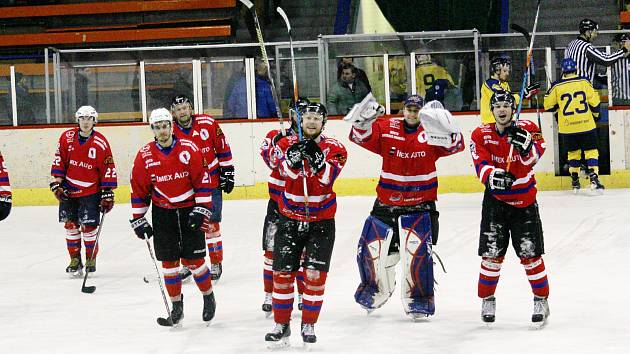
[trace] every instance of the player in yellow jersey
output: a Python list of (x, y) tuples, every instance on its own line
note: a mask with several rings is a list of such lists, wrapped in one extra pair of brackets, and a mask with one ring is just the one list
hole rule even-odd
[[(518, 92), (512, 92), (508, 81), (511, 71), (511, 61), (509, 57), (505, 56), (500, 56), (492, 59), (490, 65), (491, 76), (482, 84), (481, 91), (481, 95), (480, 112), (482, 124), (488, 124), (496, 122), (490, 108), (490, 99), (495, 92), (502, 91), (511, 92), (515, 99), (515, 104), (518, 106), (520, 99)], [(538, 83), (527, 86), (524, 93), (526, 98), (537, 93), (540, 86)]]
[(417, 60), (416, 75), (416, 91), (418, 95), (424, 98), (428, 89), (432, 88), (436, 80), (447, 80), (450, 87), (455, 86), (454, 82), (451, 76), (445, 68), (433, 62), (429, 54), (420, 54), (416, 56)]
[(581, 155), (583, 151), (585, 157), (592, 189), (601, 191), (605, 188), (598, 179), (598, 156), (596, 122), (599, 118), (599, 108), (600, 100), (599, 96), (588, 79), (577, 75), (577, 63), (571, 58), (566, 58), (561, 61), (562, 78), (552, 84), (544, 99), (544, 109), (555, 113), (558, 124), (559, 133), (563, 135), (568, 145), (568, 158), (569, 170), (572, 180), (572, 188), (576, 193), (580, 188), (579, 175)]

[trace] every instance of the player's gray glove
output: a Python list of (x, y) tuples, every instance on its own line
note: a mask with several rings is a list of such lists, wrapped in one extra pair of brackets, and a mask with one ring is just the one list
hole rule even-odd
[(515, 176), (509, 172), (499, 168), (496, 168), (491, 171), (489, 176), (487, 180), (487, 187), (493, 190), (510, 190), (514, 181), (515, 181)]
[(377, 118), (385, 113), (384, 107), (379, 104), (371, 93), (368, 93), (360, 103), (355, 104), (349, 112), (344, 118), (344, 121), (347, 121), (351, 123), (358, 129), (364, 130), (368, 129)]

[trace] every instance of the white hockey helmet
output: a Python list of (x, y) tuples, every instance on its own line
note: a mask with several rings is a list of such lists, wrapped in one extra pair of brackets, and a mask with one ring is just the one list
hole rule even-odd
[(152, 111), (149, 118), (149, 122), (152, 127), (156, 122), (168, 121), (172, 126), (173, 118), (169, 110), (165, 108), (159, 108)]
[(79, 118), (86, 117), (94, 118), (93, 119), (96, 124), (98, 121), (98, 114), (96, 110), (91, 106), (82, 106), (75, 112), (75, 117), (78, 123)]

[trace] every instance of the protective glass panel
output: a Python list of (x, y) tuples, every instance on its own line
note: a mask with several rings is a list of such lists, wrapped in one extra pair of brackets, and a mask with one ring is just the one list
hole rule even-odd
[(0, 77), (0, 125), (12, 125), (12, 110), (11, 91), (11, 87), (10, 78), (8, 70), (5, 71), (3, 66), (3, 71)]
[(247, 106), (245, 68), (244, 58), (223, 58), (221, 59), (206, 59), (201, 66), (204, 113), (211, 115), (216, 118), (224, 119), (247, 118)]
[(152, 110), (158, 108), (165, 108), (169, 109), (174, 96), (183, 95), (187, 97), (192, 101), (193, 93), (192, 62), (179, 62), (177, 63), (167, 63), (153, 64), (149, 63), (145, 64), (145, 76), (148, 114)]
[[(317, 47), (305, 47), (295, 46), (294, 48), (297, 83), (298, 93), (300, 97), (305, 97), (314, 102), (320, 102), (319, 81), (319, 69)], [(280, 67), (279, 74), (275, 74), (278, 79), (277, 87), (280, 92), (281, 108), (284, 114), (287, 115), (287, 107), (294, 95), (291, 56), (289, 47), (278, 48), (278, 58)]]

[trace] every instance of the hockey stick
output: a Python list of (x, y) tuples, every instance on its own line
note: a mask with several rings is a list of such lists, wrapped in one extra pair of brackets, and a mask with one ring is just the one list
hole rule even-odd
[[(145, 239), (148, 249), (151, 258), (157, 275), (157, 279), (163, 299), (165, 307), (167, 311), (167, 318), (165, 319), (168, 323), (169, 326), (174, 326), (170, 315), (171, 313), (170, 307), (165, 293), (164, 287), (160, 273), (157, 264), (156, 259), (152, 250), (152, 248), (148, 238), (145, 237)], [(158, 323), (159, 323), (161, 318), (158, 318)]]
[[(101, 218), (96, 237), (94, 246), (90, 260), (93, 260), (95, 256), (98, 247), (98, 243), (101, 232), (104, 222), (105, 217), (105, 213), (103, 211), (101, 217)], [(96, 286), (86, 286), (86, 282), (88, 277), (89, 272), (87, 270), (87, 264), (86, 266), (86, 270), (82, 285), (81, 291), (84, 293), (94, 293), (96, 289)]]
[[(271, 87), (272, 95), (280, 125), (280, 129), (283, 136), (286, 136), (286, 132), (283, 123), (283, 118), (280, 106), (279, 96), (277, 92), (276, 88), (272, 74), (270, 65), (264, 41), (260, 24), (258, 19), (256, 10), (253, 3), (248, 0), (238, 0), (243, 4), (249, 9), (253, 17), (254, 22), (263, 60), (267, 68), (267, 74), (269, 78)], [(279, 63), (276, 63), (276, 70), (279, 70)]]
[[(526, 29), (519, 25), (518, 24), (512, 23), (510, 26), (511, 29), (522, 34), (527, 42), (528, 44), (530, 41), (530, 37), (529, 33)], [(535, 95), (534, 98), (536, 109), (538, 127), (541, 129), (541, 119), (539, 110), (538, 99), (538, 95)], [(530, 80), (530, 84), (533, 79), (535, 79), (535, 77), (531, 70), (530, 71), (529, 76)], [(532, 66), (534, 60), (532, 55)]]
[[(514, 125), (519, 120), (523, 102), (524, 100), (523, 98), (528, 76), (529, 74), (531, 61), (533, 53), (533, 46), (535, 39), (536, 31), (539, 15), (541, 0), (537, 0), (537, 7), (535, 19), (530, 41), (527, 55), (525, 71), (523, 77), (520, 93), (520, 99), (516, 114), (516, 117), (513, 123)], [(508, 156), (508, 162), (505, 170), (509, 172), (511, 162), (511, 158), (513, 153), (514, 145), (510, 144), (510, 148)]]
[[(296, 109), (298, 133), (299, 141), (304, 141), (301, 124), (302, 120), (301, 118), (301, 114), (297, 108), (297, 104), (299, 97), (298, 92), (298, 88), (296, 70), (295, 58), (293, 45), (292, 38), (292, 31), (290, 23), (288, 18), (285, 12), (281, 7), (277, 7), (277, 11), (283, 19), (286, 25), (289, 38), (291, 63), (293, 82), (293, 87), (294, 101), (296, 105)], [(308, 205), (309, 201), (308, 191), (306, 177), (306, 173), (305, 168), (303, 163), (302, 167), (303, 179), (303, 187), (305, 202), (304, 200), (305, 206), (306, 218), (309, 219), (310, 214)]]

